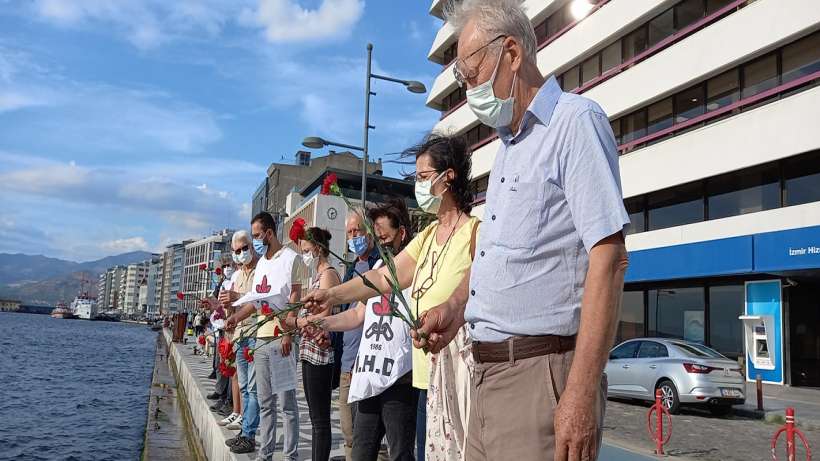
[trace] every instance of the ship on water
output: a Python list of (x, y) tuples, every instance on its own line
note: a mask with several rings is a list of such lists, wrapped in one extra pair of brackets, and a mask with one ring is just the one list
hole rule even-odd
[(71, 311), (77, 318), (87, 320), (92, 320), (97, 317), (96, 302), (96, 298), (92, 297), (85, 288), (86, 281), (84, 278), (81, 282), (81, 286), (80, 291), (72, 302), (70, 306)]
[(97, 316), (96, 301), (94, 298), (78, 295), (72, 302), (70, 306), (73, 313), (78, 319), (91, 320)]
[(52, 318), (67, 319), (71, 319), (76, 318), (72, 310), (68, 308), (63, 302), (57, 304), (57, 305), (50, 315)]

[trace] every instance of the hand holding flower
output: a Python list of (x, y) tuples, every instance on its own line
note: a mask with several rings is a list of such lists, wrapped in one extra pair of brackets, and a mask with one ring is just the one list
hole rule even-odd
[(314, 314), (329, 310), (334, 305), (339, 304), (339, 301), (335, 297), (332, 289), (325, 290), (321, 289), (312, 290), (312, 291), (302, 298), (301, 302), (304, 303), (304, 307), (311, 313)]

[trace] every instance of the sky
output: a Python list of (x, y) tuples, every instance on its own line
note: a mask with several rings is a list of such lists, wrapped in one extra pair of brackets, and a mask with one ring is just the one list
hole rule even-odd
[[(220, 229), (249, 227), (251, 197), (272, 162), (292, 162), (304, 136), (316, 135), (348, 144), (362, 144), (366, 43), (374, 43), (373, 72), (423, 82), (429, 89), (441, 68), (426, 58), (441, 21), (429, 15), (428, 0), (0, 0), (0, 252), (37, 254), (82, 262), (134, 250), (161, 251), (165, 245)], [(426, 95), (412, 94), (398, 84), (374, 81), (369, 148), (372, 156), (386, 159), (417, 141), (436, 123), (439, 113), (424, 106)], [(387, 175), (398, 175), (399, 167), (386, 167)], [(314, 157), (327, 151), (313, 150)]]

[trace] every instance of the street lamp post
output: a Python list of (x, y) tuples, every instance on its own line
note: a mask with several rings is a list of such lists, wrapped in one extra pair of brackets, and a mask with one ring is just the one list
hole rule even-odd
[(308, 137), (304, 138), (303, 145), (309, 148), (321, 148), (329, 145), (361, 151), (363, 155), (362, 176), (361, 182), (362, 208), (364, 209), (366, 205), (366, 191), (368, 156), (369, 134), (369, 129), (375, 129), (375, 126), (371, 125), (369, 119), (370, 97), (377, 94), (371, 91), (370, 85), (373, 78), (386, 81), (402, 84), (412, 93), (421, 94), (426, 92), (426, 88), (424, 84), (418, 81), (404, 80), (372, 73), (372, 55), (373, 45), (368, 42), (367, 47), (366, 82), (365, 85), (365, 102), (363, 136), (363, 145), (360, 147), (325, 140), (319, 137)]

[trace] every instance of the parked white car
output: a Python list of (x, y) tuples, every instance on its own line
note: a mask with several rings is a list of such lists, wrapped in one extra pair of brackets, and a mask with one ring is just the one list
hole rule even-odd
[(654, 401), (656, 388), (662, 391), (662, 402), (671, 413), (677, 413), (681, 405), (706, 405), (713, 414), (722, 415), (730, 413), (733, 405), (745, 403), (745, 381), (738, 364), (712, 349), (701, 344), (679, 339), (661, 338), (637, 338), (623, 342), (612, 349), (605, 371), (608, 381), (608, 396)]

